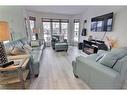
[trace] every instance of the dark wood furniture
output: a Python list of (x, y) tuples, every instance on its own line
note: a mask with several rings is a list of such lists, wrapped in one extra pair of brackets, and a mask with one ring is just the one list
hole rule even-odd
[(81, 41), (79, 44), (78, 42), (78, 49), (81, 50), (82, 50), (83, 44)]
[(108, 50), (107, 46), (105, 45), (104, 41), (96, 40), (92, 39), (94, 40), (89, 41), (85, 40), (83, 40), (83, 49), (82, 47), (83, 52), (87, 53), (88, 54), (97, 53), (98, 50)]

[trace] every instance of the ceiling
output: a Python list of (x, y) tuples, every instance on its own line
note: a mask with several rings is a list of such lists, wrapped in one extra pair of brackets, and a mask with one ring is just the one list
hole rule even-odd
[(53, 13), (62, 14), (66, 14), (70, 15), (79, 14), (87, 10), (88, 8), (88, 6), (26, 6), (25, 8), (28, 10), (40, 12)]

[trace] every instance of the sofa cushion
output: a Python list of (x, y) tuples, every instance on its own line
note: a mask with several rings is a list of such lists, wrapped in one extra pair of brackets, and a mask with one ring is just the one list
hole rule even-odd
[[(123, 64), (127, 64), (127, 56), (123, 57), (122, 59), (118, 60), (116, 64), (114, 65), (113, 69), (119, 72), (121, 72), (121, 71)], [(127, 67), (127, 66), (126, 65), (126, 67)]]
[(100, 60), (107, 52), (108, 54), (108, 51), (103, 50), (99, 50), (97, 53), (97, 55), (96, 62)]
[(42, 46), (34, 47), (32, 47), (32, 50), (43, 50), (44, 46), (44, 44), (40, 45)]
[(113, 67), (117, 61), (127, 55), (127, 50), (122, 48), (118, 48), (120, 49), (115, 49), (110, 52), (106, 53), (98, 62), (106, 66), (113, 68)]
[(41, 45), (40, 44), (39, 40), (32, 40), (31, 43), (30, 43), (32, 47), (36, 47)]
[(109, 51), (102, 50), (98, 50), (97, 55), (99, 55), (109, 52)]
[(14, 46), (12, 50), (9, 52), (13, 55), (18, 55), (26, 53), (25, 52), (25, 50), (21, 48)]
[(35, 50), (30, 53), (32, 54), (34, 61), (34, 63), (39, 63), (41, 57), (42, 51), (43, 50)]
[(95, 61), (98, 56), (97, 54), (92, 54), (88, 56), (85, 58), (92, 60), (94, 60)]
[(5, 48), (6, 52), (7, 55), (11, 55), (11, 52), (13, 48), (13, 46), (8, 46), (10, 47)]
[(27, 44), (26, 43), (23, 47), (23, 48), (26, 52), (27, 53), (31, 53), (32, 49), (32, 47)]

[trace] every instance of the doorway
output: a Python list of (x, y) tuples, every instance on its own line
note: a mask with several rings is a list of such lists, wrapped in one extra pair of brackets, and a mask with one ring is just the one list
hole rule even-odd
[(75, 19), (74, 22), (74, 40), (73, 38), (74, 42), (74, 45), (78, 45), (79, 35), (80, 22), (80, 20), (79, 19)]
[(47, 46), (51, 46), (51, 22), (43, 22), (43, 28), (44, 38), (46, 45)]

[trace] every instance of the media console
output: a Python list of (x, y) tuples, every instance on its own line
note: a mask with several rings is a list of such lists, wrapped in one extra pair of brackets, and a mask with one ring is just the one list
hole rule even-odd
[(82, 48), (83, 52), (87, 53), (88, 54), (97, 53), (98, 50), (108, 50), (107, 46), (105, 45), (104, 41), (96, 40), (92, 39), (94, 40), (89, 41), (85, 40), (83, 40), (83, 44)]

